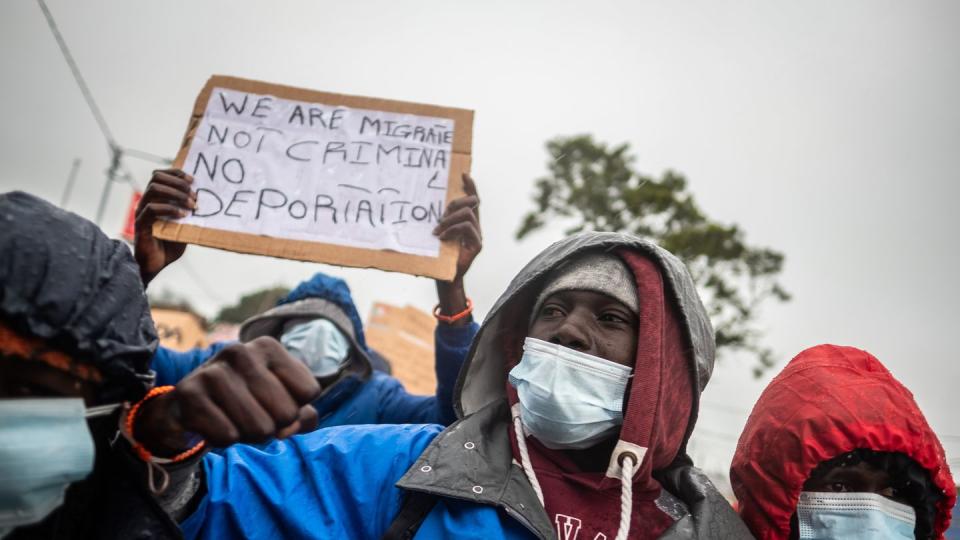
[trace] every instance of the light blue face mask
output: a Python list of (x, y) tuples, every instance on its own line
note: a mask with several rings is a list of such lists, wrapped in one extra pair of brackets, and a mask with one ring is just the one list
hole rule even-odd
[(101, 406), (87, 411), (81, 398), (19, 398), (15, 399), (0, 399), (0, 539), (10, 533), (14, 528), (39, 522), (63, 503), (65, 491), (70, 484), (84, 479), (92, 470), (94, 462), (94, 443), (87, 424), (87, 418), (110, 413), (120, 405)]
[(797, 508), (799, 539), (829, 540), (885, 539), (915, 539), (915, 510), (910, 506), (895, 502), (879, 494), (866, 493), (801, 492)]
[(578, 449), (587, 448), (616, 433), (623, 422), (623, 399), (633, 368), (527, 336), (524, 345), (524, 351), (520, 362), (509, 372), (509, 381), (518, 391), (521, 421), (526, 431), (550, 449)]
[(319, 318), (292, 327), (282, 335), (280, 341), (288, 351), (292, 355), (303, 361), (315, 377), (325, 377), (335, 374), (349, 357), (350, 347), (350, 342), (334, 323), (326, 319)]

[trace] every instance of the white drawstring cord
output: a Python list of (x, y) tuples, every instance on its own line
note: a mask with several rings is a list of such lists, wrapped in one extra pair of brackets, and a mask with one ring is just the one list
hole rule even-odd
[(615, 540), (627, 540), (629, 533), (631, 524), (632, 510), (632, 487), (634, 471), (636, 464), (636, 457), (631, 453), (625, 453), (620, 456), (622, 458), (620, 474), (621, 484), (621, 501), (620, 524)]
[(515, 434), (519, 449), (522, 467), (538, 498), (542, 506), (544, 506), (544, 500), (541, 488), (538, 480), (532, 467), (532, 463), (529, 457), (527, 446), (525, 440), (521, 419), (519, 415), (513, 416), (515, 430)]
[[(627, 540), (630, 531), (632, 512), (632, 487), (634, 472), (634, 468), (637, 464), (636, 457), (633, 453), (627, 452), (620, 455), (621, 461), (620, 465), (621, 495), (620, 524), (615, 540)], [(542, 490), (534, 472), (525, 440), (521, 418), (517, 413), (513, 418), (515, 430), (515, 435), (520, 453), (522, 467), (541, 504), (544, 505)]]

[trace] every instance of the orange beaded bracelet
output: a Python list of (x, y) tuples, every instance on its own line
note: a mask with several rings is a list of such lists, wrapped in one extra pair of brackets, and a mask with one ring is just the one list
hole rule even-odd
[(460, 320), (468, 316), (472, 313), (473, 307), (472, 301), (468, 298), (466, 300), (466, 308), (462, 311), (456, 314), (450, 316), (446, 316), (439, 313), (441, 308), (439, 304), (434, 308), (433, 314), (438, 321), (447, 324), (451, 324)]
[[(140, 459), (146, 462), (152, 461), (154, 457), (151, 452), (133, 438), (133, 430), (134, 424), (143, 404), (155, 397), (171, 392), (176, 387), (172, 386), (160, 386), (152, 389), (138, 402), (131, 407), (126, 417), (125, 424), (126, 433), (128, 434), (134, 451)], [(168, 458), (170, 463), (176, 463), (187, 459), (194, 455), (203, 449), (205, 445), (205, 441), (201, 441), (191, 448), (172, 457)]]
[[(205, 448), (205, 441), (201, 441), (189, 449), (170, 458), (162, 458), (154, 456), (148, 449), (134, 438), (134, 425), (144, 403), (158, 396), (165, 394), (174, 390), (175, 386), (160, 386), (152, 389), (137, 403), (129, 407), (122, 419), (121, 432), (130, 444), (135, 454), (147, 464), (149, 487), (156, 494), (162, 493), (168, 485), (169, 477), (165, 470), (158, 465), (176, 463), (186, 460), (200, 452)], [(156, 468), (161, 477), (161, 484), (158, 488), (155, 484), (154, 472)]]

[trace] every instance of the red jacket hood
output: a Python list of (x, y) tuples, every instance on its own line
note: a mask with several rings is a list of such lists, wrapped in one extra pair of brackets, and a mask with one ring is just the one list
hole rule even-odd
[(949, 526), (951, 509), (956, 499), (956, 492), (942, 446), (908, 390), (871, 354), (855, 348), (830, 345), (822, 345), (805, 350), (795, 357), (764, 391), (754, 407), (738, 443), (731, 467), (731, 482), (740, 505), (742, 518), (759, 540), (787, 538), (802, 486), (814, 468), (821, 462), (858, 448), (904, 453), (928, 471), (934, 483), (946, 495), (939, 505), (934, 528), (938, 539)]

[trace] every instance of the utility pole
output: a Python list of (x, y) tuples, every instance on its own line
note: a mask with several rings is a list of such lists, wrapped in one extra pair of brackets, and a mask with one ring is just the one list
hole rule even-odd
[[(136, 188), (136, 182), (130, 174), (123, 166), (122, 160), (124, 156), (152, 162), (165, 166), (171, 165), (173, 160), (149, 152), (121, 146), (114, 137), (74, 59), (49, 9), (44, 0), (36, 0), (42, 12), (80, 91), (84, 98), (106, 141), (110, 157), (110, 165), (106, 172), (106, 178), (97, 209), (95, 223), (100, 226), (108, 203), (113, 184), (119, 180), (126, 181)], [(80, 160), (76, 158), (62, 198), (61, 207), (64, 206), (72, 190)], [(214, 296), (209, 287), (205, 285), (197, 273), (192, 271), (186, 261), (182, 261), (184, 266), (195, 281), (200, 284), (200, 288), (220, 304), (226, 303), (220, 298)]]
[(61, 198), (60, 205), (61, 208), (66, 208), (67, 203), (71, 194), (81, 162), (80, 158), (74, 158), (70, 172)]
[(117, 173), (119, 169), (123, 152), (121, 148), (114, 144), (110, 144), (111, 162), (110, 166), (106, 172), (106, 180), (102, 192), (96, 215), (95, 223), (100, 226), (110, 194), (112, 186), (117, 177)]

